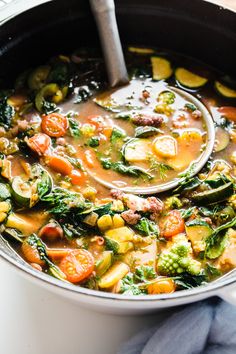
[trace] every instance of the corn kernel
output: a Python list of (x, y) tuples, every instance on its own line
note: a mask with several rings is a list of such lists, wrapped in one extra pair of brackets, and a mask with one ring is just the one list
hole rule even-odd
[(115, 214), (113, 217), (113, 227), (116, 228), (123, 227), (125, 224), (124, 220), (119, 214)]
[(85, 188), (83, 192), (83, 195), (85, 199), (90, 199), (88, 200), (94, 201), (96, 197), (97, 191), (95, 188), (88, 186), (90, 187)]
[(6, 218), (7, 217), (7, 213), (3, 212), (0, 212), (0, 223), (4, 221)]
[(5, 201), (1, 202), (0, 203), (0, 212), (2, 212), (6, 213), (10, 211), (11, 206), (9, 202)]
[(102, 231), (103, 231), (107, 230), (113, 227), (113, 223), (111, 215), (107, 214), (102, 216), (98, 219), (97, 224), (98, 228)]

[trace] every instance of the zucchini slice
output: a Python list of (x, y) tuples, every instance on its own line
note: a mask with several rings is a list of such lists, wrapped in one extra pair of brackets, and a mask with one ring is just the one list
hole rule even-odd
[(132, 53), (144, 55), (153, 54), (155, 52), (154, 49), (148, 48), (136, 47), (130, 46), (129, 48), (128, 46), (128, 51)]
[(37, 203), (39, 199), (39, 195), (42, 196), (49, 192), (52, 188), (52, 181), (51, 177), (47, 171), (43, 169), (39, 164), (33, 164), (31, 171), (32, 177), (30, 181), (25, 181), (19, 176), (13, 177), (11, 185), (12, 195), (16, 203), (21, 206), (26, 207), (33, 207)]
[(112, 287), (114, 285), (126, 275), (129, 271), (129, 269), (128, 265), (122, 262), (117, 261), (101, 278), (98, 283), (98, 286), (103, 289)]
[(216, 134), (216, 138), (215, 142), (214, 149), (215, 152), (219, 152), (227, 148), (228, 145), (230, 141), (230, 136), (228, 131), (220, 127), (217, 127), (215, 130)]
[(236, 90), (234, 90), (224, 85), (220, 82), (219, 81), (215, 81), (215, 85), (214, 83), (216, 89), (218, 93), (224, 97), (231, 99), (235, 99), (236, 97)]
[(136, 128), (135, 129), (135, 138), (147, 138), (151, 136), (153, 136), (159, 134), (163, 134), (163, 133), (160, 129), (150, 126), (140, 126)]
[(173, 68), (172, 70), (171, 64), (167, 59), (160, 57), (153, 56), (151, 57), (152, 71), (152, 76), (153, 80), (165, 80), (169, 78), (170, 78), (173, 73)]
[(46, 65), (44, 66), (40, 66), (36, 68), (36, 69), (32, 71), (28, 78), (28, 85), (30, 89), (34, 90), (38, 90), (42, 88), (45, 84), (51, 68), (49, 68), (51, 67)]
[(190, 221), (185, 224), (185, 228), (188, 239), (191, 241), (192, 247), (195, 252), (198, 253), (205, 250), (205, 239), (211, 235), (213, 231), (209, 224), (207, 223), (203, 220), (199, 219), (195, 219), (195, 220)]
[(135, 139), (131, 139), (128, 143), (126, 143), (123, 149), (123, 155), (125, 160), (129, 162), (139, 162), (146, 161), (148, 155), (151, 151), (151, 143), (148, 141), (144, 139), (140, 139), (134, 138)]
[(208, 79), (204, 77), (198, 75), (184, 68), (180, 67), (176, 69), (175, 73), (175, 77), (178, 83), (183, 86), (191, 89), (195, 89), (199, 88), (203, 86), (207, 83)]
[(192, 196), (192, 198), (197, 204), (204, 205), (212, 204), (220, 202), (225, 200), (230, 197), (234, 192), (233, 182), (229, 182), (215, 189), (213, 189), (198, 193)]
[(12, 195), (16, 203), (22, 206), (28, 207), (30, 205), (30, 201), (32, 193), (31, 186), (28, 181), (23, 181), (23, 179), (19, 176), (17, 176), (13, 178), (11, 186), (12, 188)]
[(112, 251), (104, 251), (102, 254), (101, 258), (99, 258), (98, 263), (96, 265), (96, 275), (100, 277), (109, 269), (112, 263), (112, 258), (113, 254)]

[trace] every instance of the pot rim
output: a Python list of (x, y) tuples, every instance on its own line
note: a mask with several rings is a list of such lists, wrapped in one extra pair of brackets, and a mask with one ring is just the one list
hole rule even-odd
[[(226, 279), (218, 282), (207, 283), (207, 285), (202, 285), (198, 287), (192, 289), (182, 290), (169, 294), (147, 295), (127, 295), (110, 293), (102, 291), (94, 290), (85, 288), (75, 285), (69, 283), (65, 283), (51, 276), (44, 273), (38, 271), (31, 267), (21, 258), (18, 258), (23, 261), (22, 263), (14, 259), (10, 256), (5, 253), (1, 248), (0, 251), (0, 255), (5, 261), (9, 263), (17, 269), (29, 275), (35, 279), (39, 280), (45, 284), (60, 288), (69, 292), (80, 294), (95, 298), (110, 300), (122, 301), (137, 302), (141, 301), (146, 303), (155, 301), (176, 300), (189, 298), (198, 295), (202, 295), (209, 292), (215, 291), (215, 295), (217, 295), (221, 289), (228, 285), (233, 285), (236, 281), (236, 274), (230, 276)], [(16, 256), (20, 257), (19, 255)]]

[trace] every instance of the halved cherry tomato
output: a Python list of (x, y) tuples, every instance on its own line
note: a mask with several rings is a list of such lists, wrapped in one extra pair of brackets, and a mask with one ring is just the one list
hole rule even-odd
[(171, 279), (166, 279), (162, 278), (164, 279), (159, 279), (155, 282), (152, 283), (148, 285), (147, 290), (148, 290), (148, 294), (156, 294), (173, 293), (175, 290), (175, 284), (173, 280)]
[(50, 113), (52, 114), (44, 115), (42, 118), (41, 127), (44, 133), (45, 133), (51, 137), (61, 137), (65, 135), (68, 127), (68, 119), (64, 116), (58, 113)]
[(90, 276), (94, 269), (94, 259), (91, 253), (86, 250), (82, 249), (78, 249), (76, 250), (72, 250), (68, 255), (63, 258), (59, 265), (59, 266), (62, 271), (66, 276), (67, 280), (73, 283), (77, 283), (85, 279)]
[(73, 185), (83, 185), (85, 182), (85, 174), (82, 172), (78, 170), (76, 170), (74, 169), (69, 176), (70, 180)]
[(176, 235), (179, 233), (180, 233), (184, 232), (185, 228), (184, 221), (182, 217), (180, 212), (177, 210), (173, 210), (169, 212), (167, 216), (163, 217), (164, 218), (160, 221), (160, 225), (161, 233), (165, 238), (168, 238)]
[(236, 107), (228, 106), (218, 107), (218, 112), (222, 114), (221, 115), (228, 119), (233, 121), (236, 122)]
[(85, 165), (86, 163), (87, 167), (92, 168), (96, 167), (97, 163), (98, 165), (96, 155), (94, 151), (90, 150), (86, 150), (84, 153), (84, 157)]
[(104, 118), (98, 115), (92, 115), (87, 117), (87, 121), (91, 124), (93, 124), (96, 128), (96, 129), (100, 130), (105, 126), (104, 119)]
[(51, 156), (47, 156), (47, 161), (48, 166), (56, 172), (60, 173), (63, 175), (70, 175), (73, 169), (73, 167), (71, 163), (67, 160), (64, 158), (60, 156), (53, 155)]
[(45, 134), (41, 133), (38, 133), (31, 137), (26, 141), (29, 147), (34, 151), (40, 156), (45, 155), (48, 151), (50, 147), (51, 143), (51, 140), (49, 136)]

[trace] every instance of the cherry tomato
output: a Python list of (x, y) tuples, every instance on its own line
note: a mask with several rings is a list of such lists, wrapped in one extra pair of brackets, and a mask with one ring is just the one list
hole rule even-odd
[(45, 133), (51, 137), (55, 137), (55, 138), (64, 136), (68, 127), (68, 119), (64, 116), (58, 113), (50, 113), (52, 114), (44, 115), (42, 118), (41, 127), (44, 133)]
[(70, 180), (73, 185), (83, 185), (85, 182), (85, 174), (82, 172), (78, 170), (76, 170), (74, 169), (69, 176)]
[(48, 166), (56, 172), (60, 173), (63, 175), (70, 175), (73, 169), (73, 167), (71, 163), (63, 157), (59, 156), (48, 156), (47, 158), (47, 162)]
[(169, 212), (168, 215), (163, 218), (160, 222), (160, 227), (162, 235), (167, 238), (177, 235), (179, 233), (184, 232), (185, 228), (184, 220), (183, 219), (180, 212), (177, 210), (173, 210)]
[(82, 249), (78, 249), (72, 251), (66, 256), (63, 258), (59, 265), (59, 266), (62, 271), (66, 276), (67, 280), (73, 283), (77, 283), (85, 279), (90, 276), (94, 269), (94, 259), (91, 253), (86, 250)]
[(27, 142), (28, 146), (35, 152), (40, 156), (45, 155), (49, 149), (51, 145), (51, 140), (49, 136), (45, 134), (41, 133), (38, 133), (28, 139)]
[(148, 294), (158, 294), (169, 293), (173, 293), (175, 290), (175, 284), (173, 280), (169, 279), (159, 279), (155, 282), (147, 286)]
[(229, 106), (226, 106), (218, 108), (218, 112), (222, 114), (222, 116), (223, 116), (228, 119), (233, 121), (236, 122), (236, 107)]

